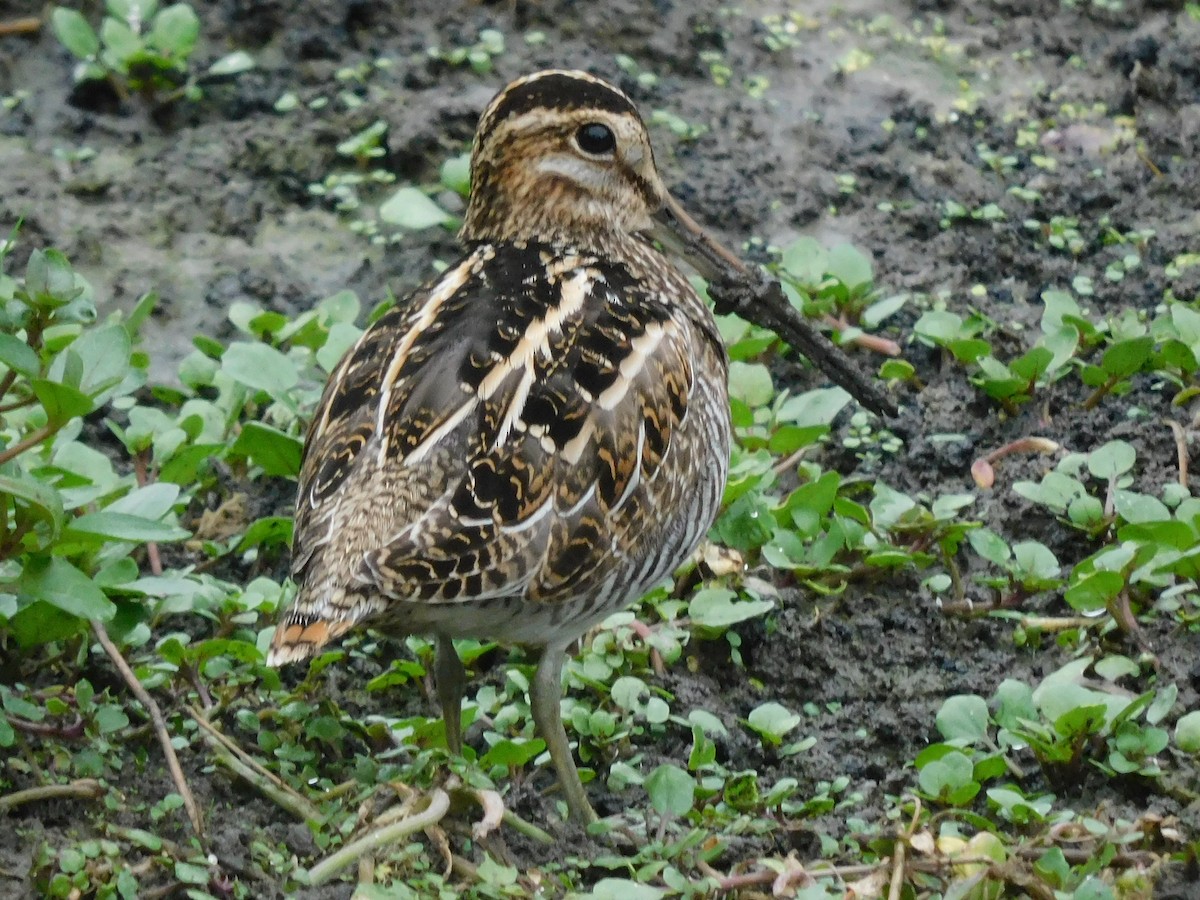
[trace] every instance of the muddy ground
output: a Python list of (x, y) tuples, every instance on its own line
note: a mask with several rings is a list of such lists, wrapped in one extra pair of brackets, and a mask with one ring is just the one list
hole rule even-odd
[[(1003, 324), (1001, 345), (1014, 352), (1023, 345), (1020, 327), (1038, 323), (1040, 292), (1091, 275), (1096, 315), (1125, 307), (1152, 309), (1169, 289), (1182, 300), (1200, 297), (1200, 266), (1167, 276), (1165, 263), (1200, 243), (1200, 24), (1181, 2), (851, 0), (832, 9), (821, 3), (554, 2), (444, 3), (200, 0), (202, 62), (239, 48), (256, 56), (257, 70), (208, 88), (202, 101), (154, 111), (102, 89), (71, 89), (72, 60), (50, 32), (0, 38), (0, 93), (21, 101), (0, 115), (0, 231), (24, 217), (17, 266), (33, 246), (59, 247), (90, 280), (105, 308), (127, 307), (147, 289), (163, 296), (149, 333), (158, 378), (169, 378), (194, 333), (229, 335), (225, 309), (239, 299), (292, 314), (347, 286), (370, 304), (415, 286), (455, 253), (452, 234), (434, 228), (389, 246), (371, 245), (307, 188), (345, 165), (335, 145), (379, 118), (390, 123), (383, 165), (404, 181), (434, 183), (442, 160), (462, 150), (487, 99), (509, 78), (548, 66), (585, 68), (619, 82), (646, 110), (666, 110), (702, 131), (688, 138), (660, 125), (652, 129), (664, 178), (690, 210), (731, 245), (784, 245), (799, 235), (852, 243), (871, 255), (882, 291), (946, 297), (954, 309), (974, 308)], [(852, 814), (869, 820), (915, 779), (904, 767), (932, 737), (936, 709), (952, 693), (990, 694), (1009, 675), (1034, 683), (1071, 656), (1068, 650), (1017, 648), (1008, 621), (946, 617), (916, 577), (853, 585), (837, 600), (786, 589), (774, 629), (746, 629), (743, 650), (749, 678), (729, 676), (724, 644), (695, 649), (703, 665), (671, 668), (663, 682), (680, 706), (702, 706), (732, 723), (767, 696), (796, 709), (811, 702), (823, 711), (802, 726), (819, 740), (812, 750), (788, 760), (770, 759), (744, 732), (721, 751), (747, 768), (801, 779), (800, 794), (844, 774), (865, 798)], [(1015, 437), (1036, 432), (1081, 450), (1118, 436), (1136, 445), (1147, 488), (1173, 476), (1174, 444), (1159, 415), (1188, 420), (1147, 384), (1085, 416), (1067, 383), (1013, 417), (1001, 417), (940, 354), (909, 340), (918, 305), (911, 302), (884, 331), (901, 342), (926, 387), (901, 396), (905, 411), (890, 429), (905, 442), (900, 453), (860, 457), (833, 440), (821, 463), (928, 497), (971, 489), (970, 461)], [(1014, 479), (1037, 477), (1044, 460), (1008, 464), (976, 507), (981, 519), (1009, 539), (1039, 538), (1067, 564), (1091, 551), (1008, 489)], [(274, 809), (219, 782), (200, 786), (219, 853), (245, 856), (238, 832), (251, 819), (312, 855), (311, 838)], [(1146, 807), (1181, 817), (1191, 833), (1200, 830), (1200, 813), (1129, 782), (1085, 780), (1073, 802), (1132, 818)], [(1196, 708), (1200, 674), (1195, 635), (1161, 626), (1147, 634), (1184, 708)], [(1078, 254), (1053, 251), (1021, 224), (1029, 210), (1007, 192), (1014, 183), (1040, 190), (1039, 217), (1078, 216), (1086, 244)], [(1154, 229), (1141, 270), (1117, 284), (1102, 277), (1114, 255), (1099, 238), (1102, 216), (1117, 230)], [(0, 837), (5, 870), (20, 873), (34, 837), (70, 830), (70, 811), (43, 809)], [(501, 30), (508, 44), (488, 75), (432, 59), (426, 48), (471, 45), (484, 27)], [(759, 850), (814, 856), (817, 830), (840, 833), (834, 816)], [(949, 199), (974, 209), (996, 202), (1008, 218), (941, 225)], [(780, 49), (764, 16), (801, 12)], [(1018, 157), (1013, 171), (999, 171), (981, 163), (980, 145)], [(0, 21), (43, 12), (42, 3), (0, 2)], [(393, 62), (361, 82), (336, 75), (381, 57)], [(677, 742), (647, 751), (685, 760), (690, 737), (681, 731)], [(1195, 896), (1181, 874), (1164, 880), (1161, 896)], [(166, 787), (130, 770), (129, 795)], [(618, 53), (658, 79), (641, 83), (615, 61)], [(1131, 422), (1124, 410), (1135, 402), (1152, 411), (1149, 420)], [(1031, 608), (1061, 614), (1061, 599), (1041, 596)], [(538, 799), (520, 790), (515, 799), (536, 820)], [(623, 802), (591, 788), (600, 813)], [(289, 91), (302, 102), (284, 114), (274, 104)], [(728, 85), (714, 84), (713, 61), (729, 67)], [(1032, 167), (1034, 153), (1054, 157), (1055, 171)], [(331, 676), (331, 690), (351, 690), (344, 673)], [(351, 110), (335, 97), (348, 90), (361, 101)], [(800, 374), (796, 388), (819, 385), (819, 375)], [(528, 863), (546, 862), (545, 851), (528, 848)], [(347, 896), (342, 885), (310, 896)], [(1116, 636), (1112, 649), (1137, 654)]]

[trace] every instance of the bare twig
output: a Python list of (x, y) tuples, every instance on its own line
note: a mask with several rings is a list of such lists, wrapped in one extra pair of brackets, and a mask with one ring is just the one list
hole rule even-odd
[(7, 463), (24, 452), (40, 444), (55, 434), (61, 428), (61, 424), (46, 424), (34, 430), (24, 439), (0, 452), (0, 464)]
[(0, 22), (0, 36), (21, 35), (36, 34), (42, 27), (42, 22), (39, 17), (27, 16)]
[(448, 794), (439, 788), (435, 788), (428, 794), (428, 801), (424, 810), (385, 827), (371, 831), (340, 849), (312, 867), (308, 873), (310, 885), (323, 884), (364, 855), (437, 823), (444, 817), (449, 808), (450, 803)]
[(67, 784), (41, 786), (27, 789), (0, 796), (0, 813), (5, 813), (21, 805), (33, 802), (61, 799), (96, 799), (104, 794), (104, 789), (100, 783), (93, 779), (79, 779)]
[(153, 728), (163, 750), (166, 761), (177, 790), (183, 799), (185, 808), (195, 834), (203, 841), (204, 837), (203, 822), (200, 811), (182, 770), (161, 710), (132, 670), (100, 621), (91, 619), (91, 627), (97, 639), (131, 691), (151, 717)]
[(12, 728), (23, 733), (62, 740), (79, 740), (85, 736), (83, 717), (77, 714), (75, 719), (72, 723), (65, 725), (30, 721), (10, 715), (5, 717)]

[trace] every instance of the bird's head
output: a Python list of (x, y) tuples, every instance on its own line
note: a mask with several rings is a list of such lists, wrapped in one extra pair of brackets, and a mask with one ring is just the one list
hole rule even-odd
[(575, 239), (599, 232), (636, 232), (651, 229), (653, 216), (663, 207), (667, 193), (657, 173), (648, 132), (633, 102), (620, 90), (584, 72), (552, 70), (532, 74), (511, 83), (494, 98), (482, 115), (476, 134), (471, 163), (472, 193), (462, 233), (465, 240), (531, 240), (560, 238)]

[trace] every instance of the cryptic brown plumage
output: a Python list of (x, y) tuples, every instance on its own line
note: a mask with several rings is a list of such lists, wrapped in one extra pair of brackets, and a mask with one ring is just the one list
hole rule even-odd
[(648, 240), (660, 212), (670, 212), (676, 229), (682, 219), (657, 175), (647, 132), (631, 100), (616, 88), (583, 72), (546, 71), (513, 82), (492, 101), (480, 120), (472, 156), (472, 193), (461, 234), (466, 255), (371, 325), (333, 372), (307, 436), (297, 504), (292, 572), (300, 589), (274, 635), (271, 663), (304, 658), (360, 621), (392, 634), (425, 633), (438, 638), (437, 681), (449, 746), (460, 750), (459, 714), (464, 674), (451, 639), (472, 636), (541, 648), (530, 700), (540, 734), (546, 741), (574, 818), (593, 818), (560, 721), (561, 669), (566, 648), (590, 626), (635, 600), (692, 554), (717, 512), (727, 473), (730, 434), (726, 356), (711, 314), (686, 279)]

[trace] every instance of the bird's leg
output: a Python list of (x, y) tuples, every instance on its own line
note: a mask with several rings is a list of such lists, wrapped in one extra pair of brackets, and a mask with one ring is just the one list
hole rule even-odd
[(451, 753), (459, 756), (462, 751), (461, 704), (465, 686), (465, 671), (452, 640), (448, 637), (438, 635), (436, 646), (435, 669), (436, 691), (444, 723), (446, 743)]
[(561, 675), (565, 654), (565, 646), (548, 645), (542, 650), (530, 688), (531, 709), (539, 734), (545, 742), (557, 772), (572, 818), (579, 823), (585, 825), (598, 819), (588, 800), (580, 779), (561, 719), (562, 682)]

